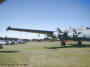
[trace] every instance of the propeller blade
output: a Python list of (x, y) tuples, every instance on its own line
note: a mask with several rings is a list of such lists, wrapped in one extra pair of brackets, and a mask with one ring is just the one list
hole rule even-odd
[(56, 29), (59, 33), (63, 33), (62, 32), (57, 26), (57, 29)]
[(11, 27), (9, 25), (6, 30), (8, 31), (8, 29), (9, 31)]
[(73, 31), (76, 35), (77, 33), (77, 32), (73, 27)]

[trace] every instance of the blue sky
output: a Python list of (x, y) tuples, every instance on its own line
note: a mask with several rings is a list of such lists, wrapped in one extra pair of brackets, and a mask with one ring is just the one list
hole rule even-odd
[[(6, 31), (5, 29), (10, 25), (12, 27), (24, 28), (29, 29), (38, 29), (38, 27), (43, 30), (55, 30), (57, 26), (58, 27), (63, 30), (66, 29), (68, 29), (71, 25), (71, 27), (78, 28), (83, 26), (87, 26), (90, 27), (90, 0), (6, 0), (4, 3), (0, 4), (0, 36), (16, 37), (23, 38), (33, 38), (37, 37), (37, 34), (33, 34), (24, 32)], [(40, 36), (43, 37), (43, 35)]]

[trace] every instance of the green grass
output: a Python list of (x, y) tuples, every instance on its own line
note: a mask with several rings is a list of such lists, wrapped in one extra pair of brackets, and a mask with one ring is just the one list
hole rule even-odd
[[(0, 64), (20, 64), (18, 65), (12, 65), (14, 66), (8, 65), (4, 65), (0, 67), (90, 67), (90, 44), (86, 42), (83, 43), (88, 46), (82, 47), (71, 47), (71, 45), (67, 45), (67, 47), (65, 48), (59, 48), (60, 44), (59, 46), (59, 42), (28, 42), (30, 43), (15, 45), (4, 45), (4, 48), (2, 49), (0, 49)], [(22, 64), (28, 64), (27, 66), (23, 65), (19, 65)], [(72, 43), (68, 43), (66, 44), (70, 44)]]

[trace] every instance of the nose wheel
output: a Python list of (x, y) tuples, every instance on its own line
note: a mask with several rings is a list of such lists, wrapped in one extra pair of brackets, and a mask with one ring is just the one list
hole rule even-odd
[(65, 47), (66, 43), (63, 41), (61, 41), (61, 45), (60, 43), (61, 47)]

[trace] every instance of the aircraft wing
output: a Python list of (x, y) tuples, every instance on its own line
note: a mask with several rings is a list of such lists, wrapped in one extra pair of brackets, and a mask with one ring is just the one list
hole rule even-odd
[(6, 29), (7, 31), (10, 30), (16, 31), (29, 32), (36, 33), (47, 34), (51, 34), (55, 31), (51, 31), (39, 30), (27, 29), (15, 28), (11, 28), (10, 26)]

